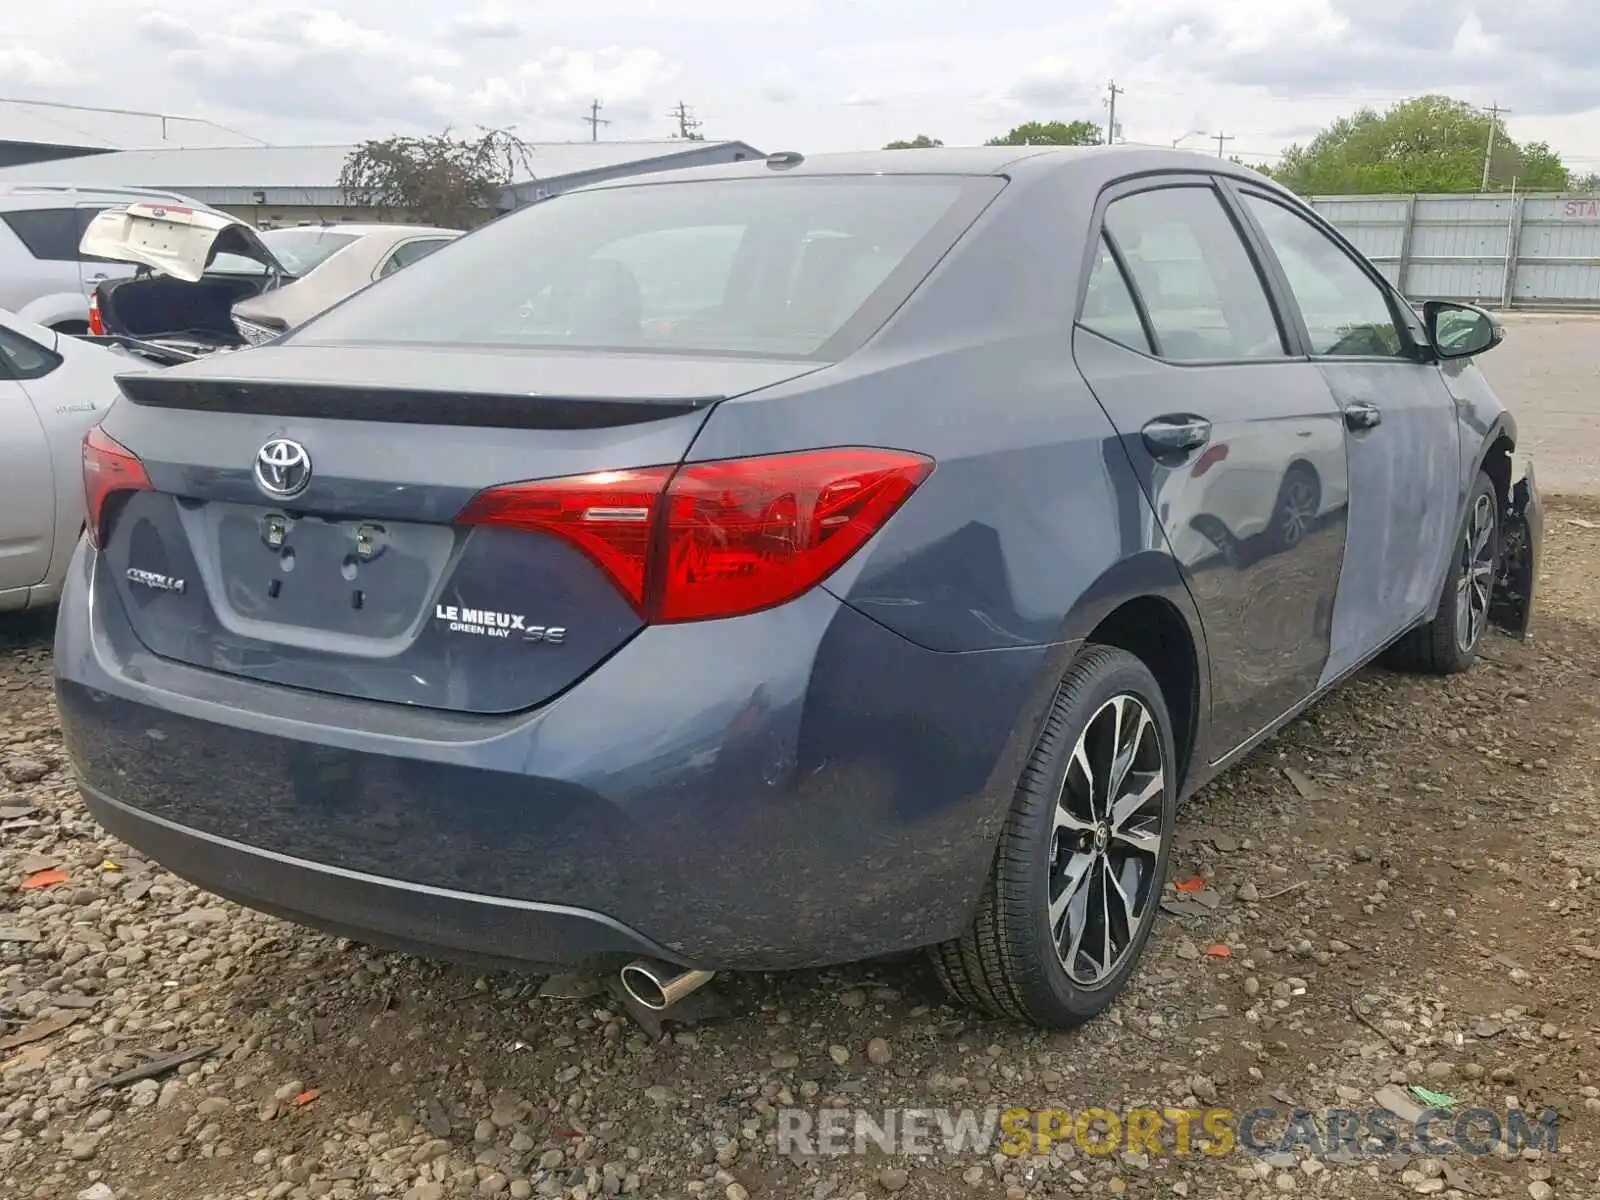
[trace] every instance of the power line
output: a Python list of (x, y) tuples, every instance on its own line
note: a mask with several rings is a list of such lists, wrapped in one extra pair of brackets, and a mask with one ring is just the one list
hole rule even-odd
[(692, 116), (692, 111), (680, 98), (675, 108), (666, 114), (677, 121), (678, 131), (676, 136), (688, 140), (703, 140), (698, 132), (701, 126), (702, 122)]
[(589, 115), (582, 119), (591, 126), (591, 141), (598, 141), (598, 130), (601, 125), (607, 125), (611, 123), (609, 119), (601, 118), (599, 114), (602, 104), (598, 99), (594, 99), (591, 104)]
[(1108, 84), (1108, 114), (1106, 138), (1106, 145), (1114, 144), (1117, 135), (1116, 104), (1117, 95), (1125, 93), (1125, 89), (1120, 88), (1112, 79)]
[(1223, 156), (1224, 143), (1230, 141), (1234, 140), (1234, 135), (1230, 135), (1220, 132), (1210, 136), (1210, 140), (1217, 141), (1217, 156), (1220, 160)]

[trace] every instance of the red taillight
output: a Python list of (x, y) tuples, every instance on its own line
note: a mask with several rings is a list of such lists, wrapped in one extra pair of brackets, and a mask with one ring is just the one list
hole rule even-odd
[(96, 336), (105, 336), (105, 330), (104, 322), (100, 311), (98, 291), (90, 293), (88, 312), (88, 329), (90, 334)]
[(643, 608), (646, 566), (661, 496), (674, 471), (670, 466), (638, 470), (606, 472), (489, 489), (473, 498), (457, 518), (458, 524), (506, 526), (551, 534), (568, 540), (604, 568), (636, 608)]
[(776, 606), (819, 584), (867, 541), (933, 470), (931, 459), (900, 451), (848, 448), (603, 473), (504, 486), (477, 495), (457, 517), (460, 524), (506, 526), (563, 537), (604, 568), (647, 621), (666, 623), (730, 617)]
[(1192, 478), (1199, 478), (1207, 472), (1218, 463), (1224, 461), (1228, 455), (1228, 446), (1224, 444), (1214, 444), (1206, 449), (1196, 460), (1191, 471)]
[(124, 491), (150, 490), (151, 484), (144, 467), (138, 457), (95, 426), (89, 430), (83, 441), (82, 457), (86, 507), (86, 530), (91, 544), (98, 548), (102, 543), (103, 524), (107, 503), (113, 495)]

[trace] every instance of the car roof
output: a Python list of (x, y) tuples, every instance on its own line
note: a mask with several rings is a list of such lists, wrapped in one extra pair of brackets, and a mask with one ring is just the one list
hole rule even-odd
[(324, 224), (288, 225), (276, 227), (273, 232), (288, 230), (311, 230), (364, 236), (380, 234), (394, 234), (398, 236), (429, 235), (458, 235), (463, 231), (434, 226), (399, 223), (346, 223), (335, 222)]
[(210, 206), (199, 203), (179, 192), (160, 188), (149, 188), (36, 183), (0, 183), (0, 205), (15, 201), (33, 202), (47, 198), (78, 199), (86, 197), (131, 203), (143, 200), (162, 200), (210, 210)]
[(1084, 147), (1022, 146), (938, 147), (796, 155), (797, 161), (786, 162), (787, 152), (778, 152), (763, 159), (678, 169), (594, 184), (580, 190), (701, 180), (783, 176), (894, 175), (948, 175), (1025, 177), (1080, 172), (1086, 177), (1108, 178), (1157, 171), (1206, 171), (1269, 183), (1266, 177), (1252, 169), (1196, 151), (1132, 145)]

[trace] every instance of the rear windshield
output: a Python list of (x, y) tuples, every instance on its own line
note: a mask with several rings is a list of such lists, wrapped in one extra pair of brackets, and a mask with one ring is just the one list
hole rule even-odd
[(835, 176), (734, 179), (639, 185), (572, 193), (545, 200), (484, 227), (369, 288), (303, 327), (296, 340), (315, 343), (493, 346), (814, 357), (873, 299), (872, 312), (886, 317), (885, 296), (898, 304), (1000, 185), (998, 180), (940, 176)]
[[(358, 239), (359, 235), (310, 227), (269, 230), (259, 232), (258, 237), (289, 274), (298, 278), (306, 274), (339, 249)], [(243, 274), (262, 274), (266, 270), (264, 264), (238, 254), (218, 253), (208, 268), (208, 273)]]

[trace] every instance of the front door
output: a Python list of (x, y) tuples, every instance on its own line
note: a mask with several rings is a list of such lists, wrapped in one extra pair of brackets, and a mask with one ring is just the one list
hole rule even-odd
[(1431, 610), (1460, 518), (1459, 422), (1454, 401), (1433, 365), (1418, 361), (1409, 328), (1392, 308), (1390, 289), (1314, 222), (1279, 199), (1252, 189), (1240, 189), (1241, 202), (1275, 256), (1302, 317), (1308, 346), (1345, 417), (1351, 491), (1349, 528), (1334, 617), (1331, 654), (1323, 677), (1330, 680), (1375, 653)]
[(1212, 705), (1208, 752), (1214, 762), (1281, 716), (1315, 690), (1329, 653), (1329, 625), (1343, 546), (1347, 484), (1341, 415), (1317, 367), (1288, 354), (1286, 336), (1256, 263), (1215, 186), (1203, 176), (1138, 181), (1110, 194), (1074, 347), (1076, 362), (1116, 429), (1196, 603), (1207, 639)]

